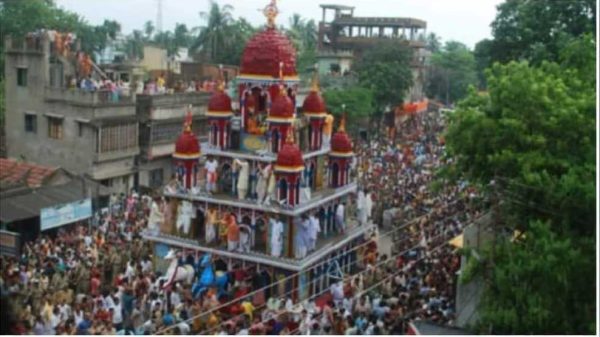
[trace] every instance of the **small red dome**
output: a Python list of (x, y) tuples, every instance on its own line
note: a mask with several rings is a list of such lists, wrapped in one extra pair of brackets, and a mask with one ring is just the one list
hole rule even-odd
[(208, 106), (208, 112), (232, 112), (231, 105), (231, 98), (222, 90), (216, 90), (212, 95), (209, 101)]
[(318, 91), (313, 90), (309, 94), (305, 99), (303, 103), (303, 113), (308, 114), (319, 114), (326, 113), (326, 108), (325, 103), (321, 95)]
[(253, 36), (246, 45), (243, 52), (241, 60), (240, 75), (251, 75), (266, 76), (274, 78), (279, 78), (280, 62), (283, 62), (283, 77), (297, 76), (296, 69), (296, 51), (290, 40), (283, 34), (278, 31), (274, 28), (268, 28)]
[(331, 143), (331, 151), (339, 153), (349, 153), (353, 151), (352, 143), (349, 137), (345, 131), (338, 131), (332, 136)]
[(282, 147), (277, 156), (276, 166), (283, 168), (287, 168), (291, 169), (296, 168), (303, 167), (304, 165), (302, 153), (298, 146), (294, 143), (286, 142)]
[(286, 118), (293, 118), (295, 109), (292, 99), (285, 93), (281, 93), (273, 100), (269, 114), (269, 117)]
[(200, 146), (197, 138), (195, 134), (189, 130), (185, 130), (179, 137), (176, 142), (175, 147), (175, 151), (173, 155), (174, 158), (183, 159), (198, 159), (200, 156)]

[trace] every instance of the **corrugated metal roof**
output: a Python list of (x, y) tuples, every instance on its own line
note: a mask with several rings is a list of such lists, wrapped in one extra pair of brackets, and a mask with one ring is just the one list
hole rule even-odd
[(83, 199), (86, 197), (80, 180), (71, 180), (70, 182), (62, 185), (43, 187), (36, 189), (22, 189), (0, 194), (0, 222), (7, 223), (39, 216), (42, 208), (50, 207)]

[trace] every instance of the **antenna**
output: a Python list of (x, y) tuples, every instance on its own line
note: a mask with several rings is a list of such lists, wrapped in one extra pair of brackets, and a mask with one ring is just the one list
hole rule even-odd
[(156, 29), (158, 33), (162, 32), (162, 1), (164, 0), (157, 0), (157, 12), (156, 25)]

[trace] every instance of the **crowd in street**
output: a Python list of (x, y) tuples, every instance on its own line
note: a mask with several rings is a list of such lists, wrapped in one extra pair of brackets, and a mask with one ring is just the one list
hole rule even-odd
[(16, 334), (148, 334), (153, 333), (178, 334), (404, 334), (411, 319), (427, 320), (443, 324), (452, 324), (456, 315), (454, 302), (456, 276), (461, 258), (447, 242), (461, 232), (462, 226), (479, 215), (469, 205), (476, 192), (463, 186), (444, 186), (434, 194), (429, 186), (435, 169), (444, 163), (444, 149), (439, 137), (441, 126), (436, 115), (427, 115), (405, 129), (400, 128), (393, 141), (380, 134), (357, 145), (360, 184), (374, 200), (376, 223), (382, 223), (384, 210), (396, 207), (400, 209), (390, 228), (381, 229), (395, 231), (394, 251), (360, 257), (355, 275), (327, 284), (327, 291), (296, 304), (287, 296), (269, 291), (258, 297), (253, 291), (270, 284), (269, 279), (248, 275), (247, 271), (226, 266), (222, 270), (231, 270), (225, 295), (212, 289), (194, 298), (191, 285), (179, 282), (164, 288), (164, 281), (155, 270), (150, 245), (139, 236), (147, 225), (152, 198), (135, 194), (112, 198), (108, 208), (96, 214), (89, 224), (76, 224), (59, 230), (53, 235), (41, 235), (36, 241), (25, 244), (19, 258), (0, 257), (0, 287), (11, 308), (14, 322), (12, 332)]

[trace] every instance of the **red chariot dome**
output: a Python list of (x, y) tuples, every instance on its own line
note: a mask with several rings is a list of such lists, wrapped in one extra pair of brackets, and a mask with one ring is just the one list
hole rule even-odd
[(326, 107), (325, 102), (320, 93), (318, 85), (317, 72), (315, 69), (315, 73), (313, 77), (311, 90), (309, 94), (305, 99), (303, 103), (303, 113), (307, 115), (316, 115), (323, 116), (326, 112)]
[(331, 147), (332, 155), (337, 156), (349, 156), (353, 155), (353, 148), (352, 143), (349, 136), (345, 131), (345, 116), (343, 116), (340, 122), (339, 130), (332, 136), (331, 141)]
[(197, 138), (195, 134), (191, 131), (192, 118), (191, 111), (188, 111), (184, 125), (184, 130), (177, 140), (175, 146), (175, 151), (172, 157), (179, 159), (196, 159), (200, 158), (200, 146)]
[(280, 94), (273, 100), (269, 114), (269, 118), (284, 118), (286, 119), (293, 118), (295, 109), (294, 104), (291, 98), (286, 94), (285, 89), (281, 89)]
[(279, 63), (283, 62), (283, 72), (284, 78), (297, 78), (296, 65), (296, 51), (290, 40), (283, 34), (273, 27), (268, 27), (264, 30), (254, 35), (246, 45), (241, 58), (240, 76), (245, 78), (256, 77), (258, 80), (265, 77), (270, 78), (277, 78), (279, 73)]
[(212, 95), (210, 99), (208, 104), (207, 115), (210, 116), (214, 116), (225, 115), (227, 116), (232, 114), (231, 103), (231, 98), (221, 89), (217, 89)]
[(298, 146), (293, 141), (293, 135), (294, 131), (293, 128), (288, 131), (288, 136), (286, 142), (278, 153), (276, 163), (275, 169), (279, 171), (288, 171), (295, 172), (304, 170), (304, 165), (303, 156), (301, 151)]

